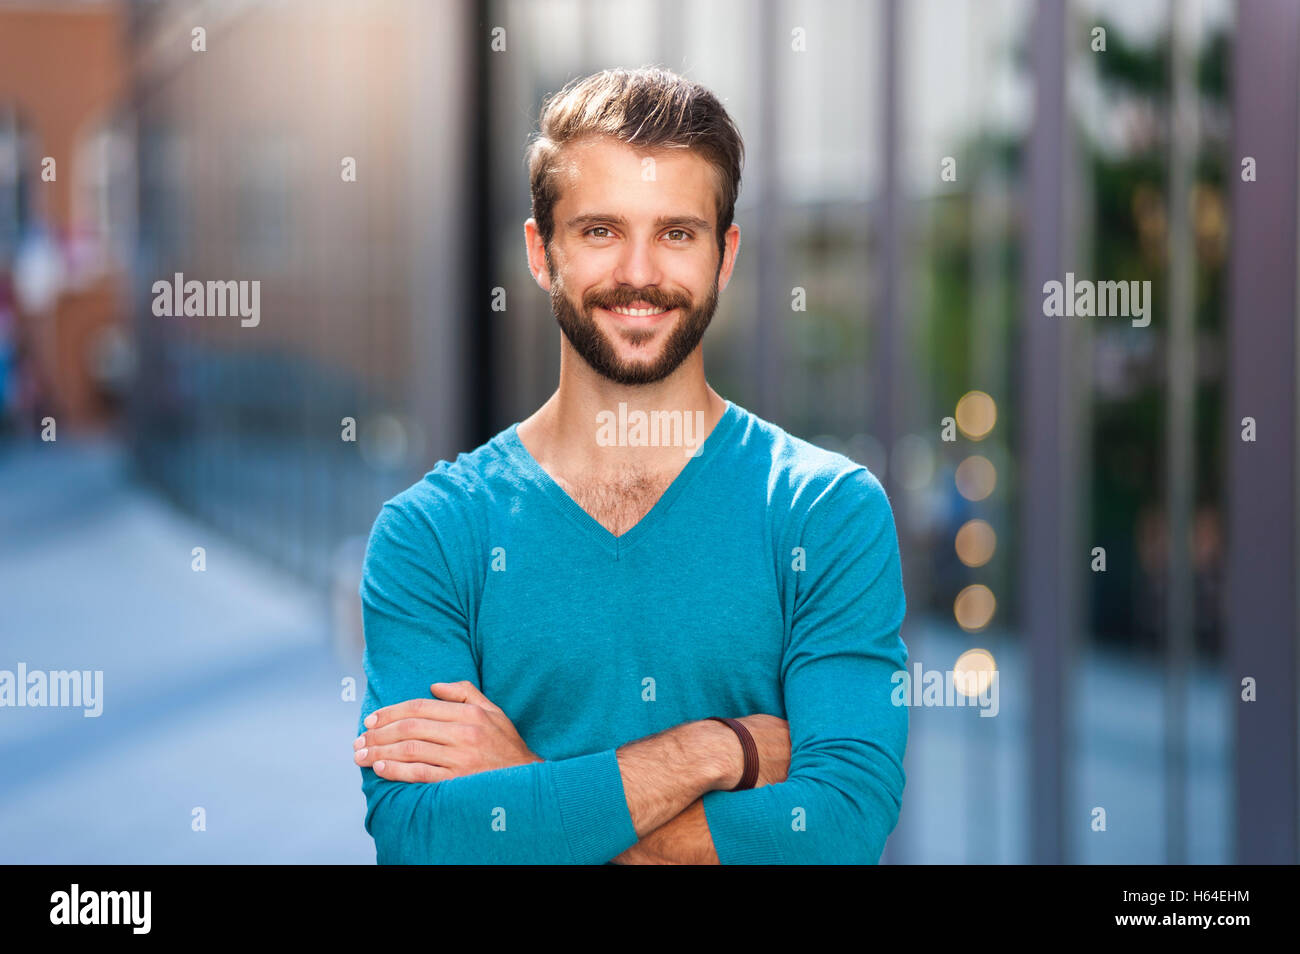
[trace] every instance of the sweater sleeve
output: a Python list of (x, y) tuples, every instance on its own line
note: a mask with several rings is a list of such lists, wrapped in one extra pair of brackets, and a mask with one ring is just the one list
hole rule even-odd
[[(368, 767), (360, 768), (367, 805), (365, 825), (375, 842), (378, 864), (566, 864), (598, 864), (618, 855), (637, 841), (624, 791), (614, 748), (596, 753), (464, 776), (430, 784), (385, 780)], [(436, 533), (421, 510), (389, 500), (376, 519), (367, 546), (360, 589), (365, 633), (364, 670), (368, 684), (357, 729), (364, 732), (364, 719), (374, 710), (410, 699), (431, 697), (430, 684), (465, 679), (482, 688), (462, 594), (469, 592), (469, 580), (454, 580)]]
[(884, 489), (870, 472), (861, 467), (838, 475), (810, 506), (798, 544), (805, 549), (806, 567), (797, 573), (793, 617), (780, 671), (792, 748), (787, 781), (740, 792), (714, 791), (703, 796), (704, 810), (720, 863), (876, 864), (898, 819), (905, 780), (902, 764), (908, 733), (908, 709), (892, 705), (893, 674), (906, 666), (907, 651), (900, 634), (905, 607), (899, 550), (892, 512)]

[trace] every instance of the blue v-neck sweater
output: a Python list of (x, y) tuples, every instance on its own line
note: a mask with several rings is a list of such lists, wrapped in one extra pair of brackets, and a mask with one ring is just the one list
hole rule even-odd
[(876, 863), (897, 820), (905, 780), (902, 764), (908, 729), (907, 708), (892, 705), (893, 673), (906, 668), (906, 648), (900, 636), (905, 604), (895, 526), (886, 492), (866, 467), (800, 440), (729, 401), (725, 413), (648, 515), (617, 538), (579, 506), (528, 453), (513, 425), (476, 450), (439, 463), (422, 480), (385, 503), (371, 531), (362, 580), (367, 688), (361, 716), (407, 699), (430, 698), (430, 683), (469, 680), (504, 711), (541, 762), (430, 783), (393, 783), (362, 767), (367, 829), (376, 842), (378, 863), (604, 863), (637, 842), (616, 759), (616, 747), (678, 724), (713, 716), (773, 715), (788, 719), (792, 750), (787, 781), (741, 792), (713, 791), (702, 797), (708, 826), (721, 863)]

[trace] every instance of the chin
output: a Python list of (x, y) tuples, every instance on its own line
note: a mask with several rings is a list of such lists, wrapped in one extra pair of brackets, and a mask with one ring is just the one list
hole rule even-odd
[(658, 363), (662, 359), (663, 346), (661, 341), (653, 340), (643, 345), (634, 346), (623, 342), (615, 348), (615, 353), (620, 362), (631, 367), (648, 368)]

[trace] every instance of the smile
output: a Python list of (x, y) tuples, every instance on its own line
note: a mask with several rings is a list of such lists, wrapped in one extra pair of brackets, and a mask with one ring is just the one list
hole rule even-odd
[(615, 307), (607, 310), (617, 314), (629, 317), (656, 317), (667, 313), (673, 309), (639, 308)]
[(677, 309), (667, 309), (618, 307), (613, 309), (599, 308), (618, 322), (625, 325), (645, 328), (656, 327)]

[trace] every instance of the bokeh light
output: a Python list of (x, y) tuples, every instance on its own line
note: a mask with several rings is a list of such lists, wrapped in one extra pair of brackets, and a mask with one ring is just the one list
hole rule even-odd
[(972, 519), (963, 524), (956, 534), (955, 549), (958, 557), (965, 566), (972, 567), (981, 567), (993, 557), (996, 547), (996, 534), (989, 523), (981, 519)]
[(986, 498), (992, 493), (996, 485), (996, 470), (991, 461), (980, 455), (973, 455), (965, 459), (958, 465), (955, 476), (956, 485), (959, 492), (967, 500), (978, 501)]
[(968, 632), (979, 630), (988, 625), (994, 614), (996, 606), (996, 600), (991, 590), (983, 584), (972, 584), (962, 589), (954, 601), (954, 615), (959, 625)]
[(955, 415), (956, 422), (963, 435), (972, 440), (981, 440), (992, 430), (996, 422), (997, 414), (995, 401), (985, 392), (977, 390), (968, 391), (958, 402)]
[(982, 648), (973, 648), (961, 654), (953, 665), (953, 681), (955, 690), (968, 698), (977, 696), (985, 692), (996, 675), (997, 669), (995, 660), (990, 652)]

